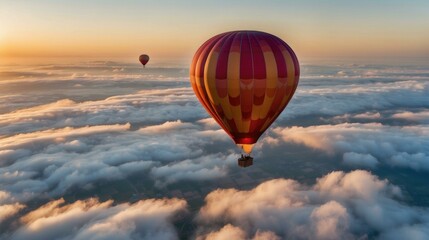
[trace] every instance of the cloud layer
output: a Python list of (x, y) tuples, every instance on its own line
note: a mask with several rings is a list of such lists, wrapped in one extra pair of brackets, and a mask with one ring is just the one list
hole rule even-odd
[[(299, 239), (363, 239), (367, 238), (388, 239), (413, 239), (417, 237), (423, 239), (429, 237), (427, 229), (429, 225), (429, 209), (408, 206), (403, 203), (401, 190), (386, 180), (381, 180), (367, 171), (358, 170), (347, 173), (339, 171), (330, 173), (318, 179), (314, 185), (308, 186), (291, 179), (275, 179), (266, 181), (252, 189), (247, 190), (229, 189), (218, 189), (208, 194), (205, 199), (205, 203), (198, 212), (195, 221), (197, 228), (193, 238), (200, 239), (270, 239), (275, 240), (288, 238)], [(67, 203), (63, 199), (53, 200), (15, 219), (16, 230), (4, 232), (1, 236), (11, 239), (87, 239), (179, 239), (178, 231), (172, 223), (187, 214), (187, 204), (185, 200), (175, 199), (147, 199), (132, 203), (114, 204), (112, 200), (100, 201), (94, 198)], [(7, 194), (2, 194), (4, 200)]]
[(360, 167), (376, 168), (379, 162), (392, 166), (405, 167), (420, 170), (429, 171), (429, 138), (427, 137), (429, 133), (429, 128), (427, 125), (407, 126), (403, 127), (395, 126), (383, 125), (379, 123), (369, 123), (365, 124), (357, 123), (343, 123), (345, 124), (327, 125), (322, 125), (306, 127), (277, 128), (273, 129), (274, 136), (264, 140), (270, 142), (278, 142), (280, 140), (291, 143), (300, 144), (319, 150), (328, 154), (341, 154), (345, 164)]
[[(214, 146), (230, 141), (224, 132), (217, 130), (205, 129), (205, 125), (186, 123), (176, 121), (148, 127), (135, 131), (130, 131), (130, 124), (89, 126), (80, 128), (68, 128), (49, 130), (17, 135), (1, 139), (0, 155), (3, 159), (0, 178), (0, 183), (20, 201), (27, 201), (37, 197), (57, 197), (74, 188), (91, 188), (98, 182), (122, 179), (134, 174), (146, 172), (156, 183), (160, 187), (182, 180), (205, 180), (222, 177), (228, 172), (228, 166), (232, 165), (237, 156), (232, 149), (228, 152), (211, 154), (203, 151), (207, 146)], [(230, 147), (235, 148), (231, 143)]]
[[(277, 179), (263, 182), (282, 172), (282, 165), (274, 169), (262, 162), (269, 153), (281, 162), (287, 158), (340, 159), (342, 164), (330, 169), (364, 168), (389, 171), (393, 165), (396, 171), (429, 171), (429, 160), (427, 115), (429, 87), (429, 72), (426, 67), (416, 66), (347, 65), (303, 66), (303, 74), (296, 96), (255, 149), (256, 165), (249, 169), (239, 169), (235, 166), (238, 152), (231, 140), (208, 115), (198, 102), (189, 86), (187, 69), (146, 68), (143, 72), (140, 66), (110, 62), (92, 62), (78, 65), (52, 65), (0, 67), (0, 227), (7, 230), (5, 238), (25, 239), (32, 234), (37, 238), (92, 239), (171, 239), (180, 238), (171, 222), (186, 209), (186, 200), (163, 198), (174, 196), (185, 197), (193, 210), (198, 212), (195, 231), (185, 223), (187, 233), (198, 239), (281, 239), (285, 238), (326, 239), (373, 238), (406, 239), (412, 236), (426, 237), (428, 228), (427, 209), (407, 205), (398, 188), (365, 171), (346, 173), (336, 171), (316, 180), (314, 176), (323, 176), (328, 171), (320, 169), (299, 178), (314, 184), (310, 187), (292, 179)], [(301, 156), (283, 155), (285, 147), (298, 146), (306, 153)], [(119, 182), (132, 189), (129, 194), (115, 193)], [(296, 168), (309, 168), (307, 162), (298, 162)], [(237, 188), (213, 190), (224, 184)], [(204, 207), (197, 204), (209, 192)], [(111, 185), (110, 191), (103, 193), (102, 187)], [(399, 185), (407, 190), (407, 181)]]
[(13, 240), (28, 239), (77, 239), (169, 239), (178, 239), (177, 233), (171, 222), (175, 216), (186, 211), (186, 201), (177, 199), (150, 199), (142, 200), (133, 204), (126, 203), (115, 205), (111, 201), (101, 202), (95, 199), (80, 200), (67, 205), (63, 199), (59, 199), (48, 203), (29, 213), (20, 218), (22, 226), (9, 236)]
[(75, 127), (90, 125), (123, 124), (128, 122), (140, 125), (159, 124), (169, 120), (197, 120), (208, 116), (193, 96), (190, 88), (173, 88), (175, 89), (151, 90), (144, 90), (134, 94), (111, 97), (103, 100), (95, 101), (77, 102), (67, 99), (60, 100), (55, 102), (0, 115), (0, 135), (8, 135), (48, 129), (50, 128)]
[(359, 239), (376, 237), (382, 239), (412, 239), (416, 236), (427, 238), (429, 233), (426, 229), (429, 223), (429, 210), (410, 207), (401, 203), (401, 192), (399, 188), (390, 184), (385, 180), (380, 180), (369, 172), (358, 170), (348, 173), (339, 171), (331, 173), (319, 179), (313, 186), (309, 187), (289, 179), (276, 179), (265, 182), (250, 190), (220, 189), (208, 194), (196, 220), (201, 224), (197, 234), (200, 239), (221, 239), (217, 236), (233, 236), (237, 239), (248, 239), (263, 233), (270, 239)]

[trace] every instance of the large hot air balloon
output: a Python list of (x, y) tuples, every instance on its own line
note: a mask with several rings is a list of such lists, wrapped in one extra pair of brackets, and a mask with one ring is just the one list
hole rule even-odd
[(288, 104), (297, 88), (300, 72), (298, 60), (294, 52), (286, 43), (276, 36), (261, 31), (233, 31), (217, 35), (206, 41), (195, 53), (190, 69), (190, 78), (193, 89), (198, 99), (208, 112), (233, 140), (237, 144), (248, 154), (249, 154), (260, 136), (273, 122)]
[(144, 54), (143, 54), (139, 56), (139, 60), (143, 66), (144, 68), (145, 66), (149, 60), (150, 59), (148, 55)]

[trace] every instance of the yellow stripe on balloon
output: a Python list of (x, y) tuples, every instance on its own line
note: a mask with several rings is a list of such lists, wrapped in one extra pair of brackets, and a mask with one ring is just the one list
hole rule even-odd
[(251, 121), (249, 120), (243, 120), (237, 123), (236, 121), (237, 128), (240, 134), (241, 133), (249, 133), (250, 127), (250, 125)]
[(230, 106), (232, 114), (232, 118), (234, 119), (235, 123), (241, 122), (242, 120), (242, 118), (241, 105), (235, 106), (230, 105), (232, 106)]
[[(227, 81), (228, 87), (228, 96), (235, 98), (239, 97), (240, 93), (240, 74), (238, 66), (240, 65), (240, 53), (238, 52), (230, 52), (228, 58), (228, 69), (227, 73), (228, 83)], [(241, 122), (242, 120), (241, 105), (235, 106), (231, 104), (229, 104), (230, 109), (235, 123)]]
[(264, 57), (265, 61), (267, 78), (266, 79), (266, 89), (264, 101), (262, 105), (261, 104), (262, 107), (259, 114), (259, 118), (262, 119), (266, 118), (267, 115), (269, 110), (270, 109), (274, 99), (277, 86), (278, 77), (277, 70), (277, 65), (275, 59), (274, 53), (266, 51), (268, 52), (264, 52)]
[(251, 116), (251, 120), (258, 120), (259, 118), (259, 114), (261, 106), (262, 105), (257, 106), (259, 105), (255, 105), (254, 102), (252, 106)]
[[(233, 117), (230, 106), (228, 95), (225, 96), (227, 97), (222, 98), (218, 97), (219, 104), (223, 110), (225, 115), (226, 119), (231, 120)], [(217, 96), (217, 92), (213, 94), (216, 94)]]
[(228, 58), (228, 68), (227, 72), (228, 84), (228, 95), (232, 97), (238, 97), (240, 94), (240, 86), (239, 82), (240, 76), (240, 68), (236, 66), (240, 66), (240, 53), (238, 52), (230, 52)]
[(215, 85), (216, 77), (215, 79), (216, 73), (216, 68), (219, 55), (219, 52), (215, 51), (211, 51), (208, 56), (205, 64), (204, 71), (204, 83), (206, 87), (207, 94), (209, 98), (213, 105), (219, 105), (220, 101), (220, 100), (217, 94), (216, 83)]

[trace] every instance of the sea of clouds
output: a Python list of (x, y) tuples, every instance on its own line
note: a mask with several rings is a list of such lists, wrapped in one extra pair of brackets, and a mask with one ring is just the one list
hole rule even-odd
[[(216, 187), (216, 183), (240, 170), (235, 164), (240, 152), (228, 137), (207, 114), (196, 99), (188, 82), (187, 69), (175, 68), (142, 68), (136, 65), (111, 62), (89, 62), (81, 64), (25, 66), (21, 65), (2, 66), (0, 75), (0, 239), (177, 239), (181, 237), (201, 239), (362, 239), (370, 238), (389, 239), (424, 239), (429, 237), (429, 202), (418, 206), (405, 193), (409, 184), (406, 179), (392, 183), (388, 176), (405, 171), (421, 176), (429, 172), (429, 67), (422, 65), (398, 66), (345, 64), (303, 65), (301, 81), (294, 98), (275, 124), (262, 136), (255, 149), (256, 161), (262, 164), (267, 157), (275, 155), (282, 162), (288, 148), (304, 148), (311, 152), (311, 160), (328, 161), (336, 167), (328, 171), (319, 170), (310, 182), (301, 182), (286, 175), (275, 175), (244, 189), (239, 186), (231, 188)], [(134, 202), (100, 199), (94, 196), (69, 202), (63, 198), (66, 194), (83, 189), (90, 192), (101, 183), (125, 180), (137, 174), (144, 175), (146, 180), (153, 182), (153, 189), (164, 189), (174, 184), (208, 182), (214, 187), (201, 198), (202, 204), (197, 209), (189, 207), (188, 199), (165, 196), (150, 198), (142, 197)], [(191, 219), (193, 232), (183, 237), (177, 225), (183, 219)]]

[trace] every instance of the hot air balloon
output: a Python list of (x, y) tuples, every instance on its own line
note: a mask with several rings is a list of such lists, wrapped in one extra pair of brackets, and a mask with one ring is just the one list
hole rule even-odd
[(249, 157), (253, 146), (264, 132), (274, 121), (288, 104), (297, 88), (300, 72), (298, 59), (292, 49), (281, 39), (268, 33), (257, 31), (231, 31), (214, 36), (201, 45), (195, 54), (190, 69), (190, 79), (192, 87), (198, 99), (207, 111), (233, 140), (236, 144), (240, 146)]
[(139, 56), (139, 60), (143, 66), (144, 68), (145, 66), (149, 60), (150, 59), (148, 55), (144, 54), (143, 54)]

